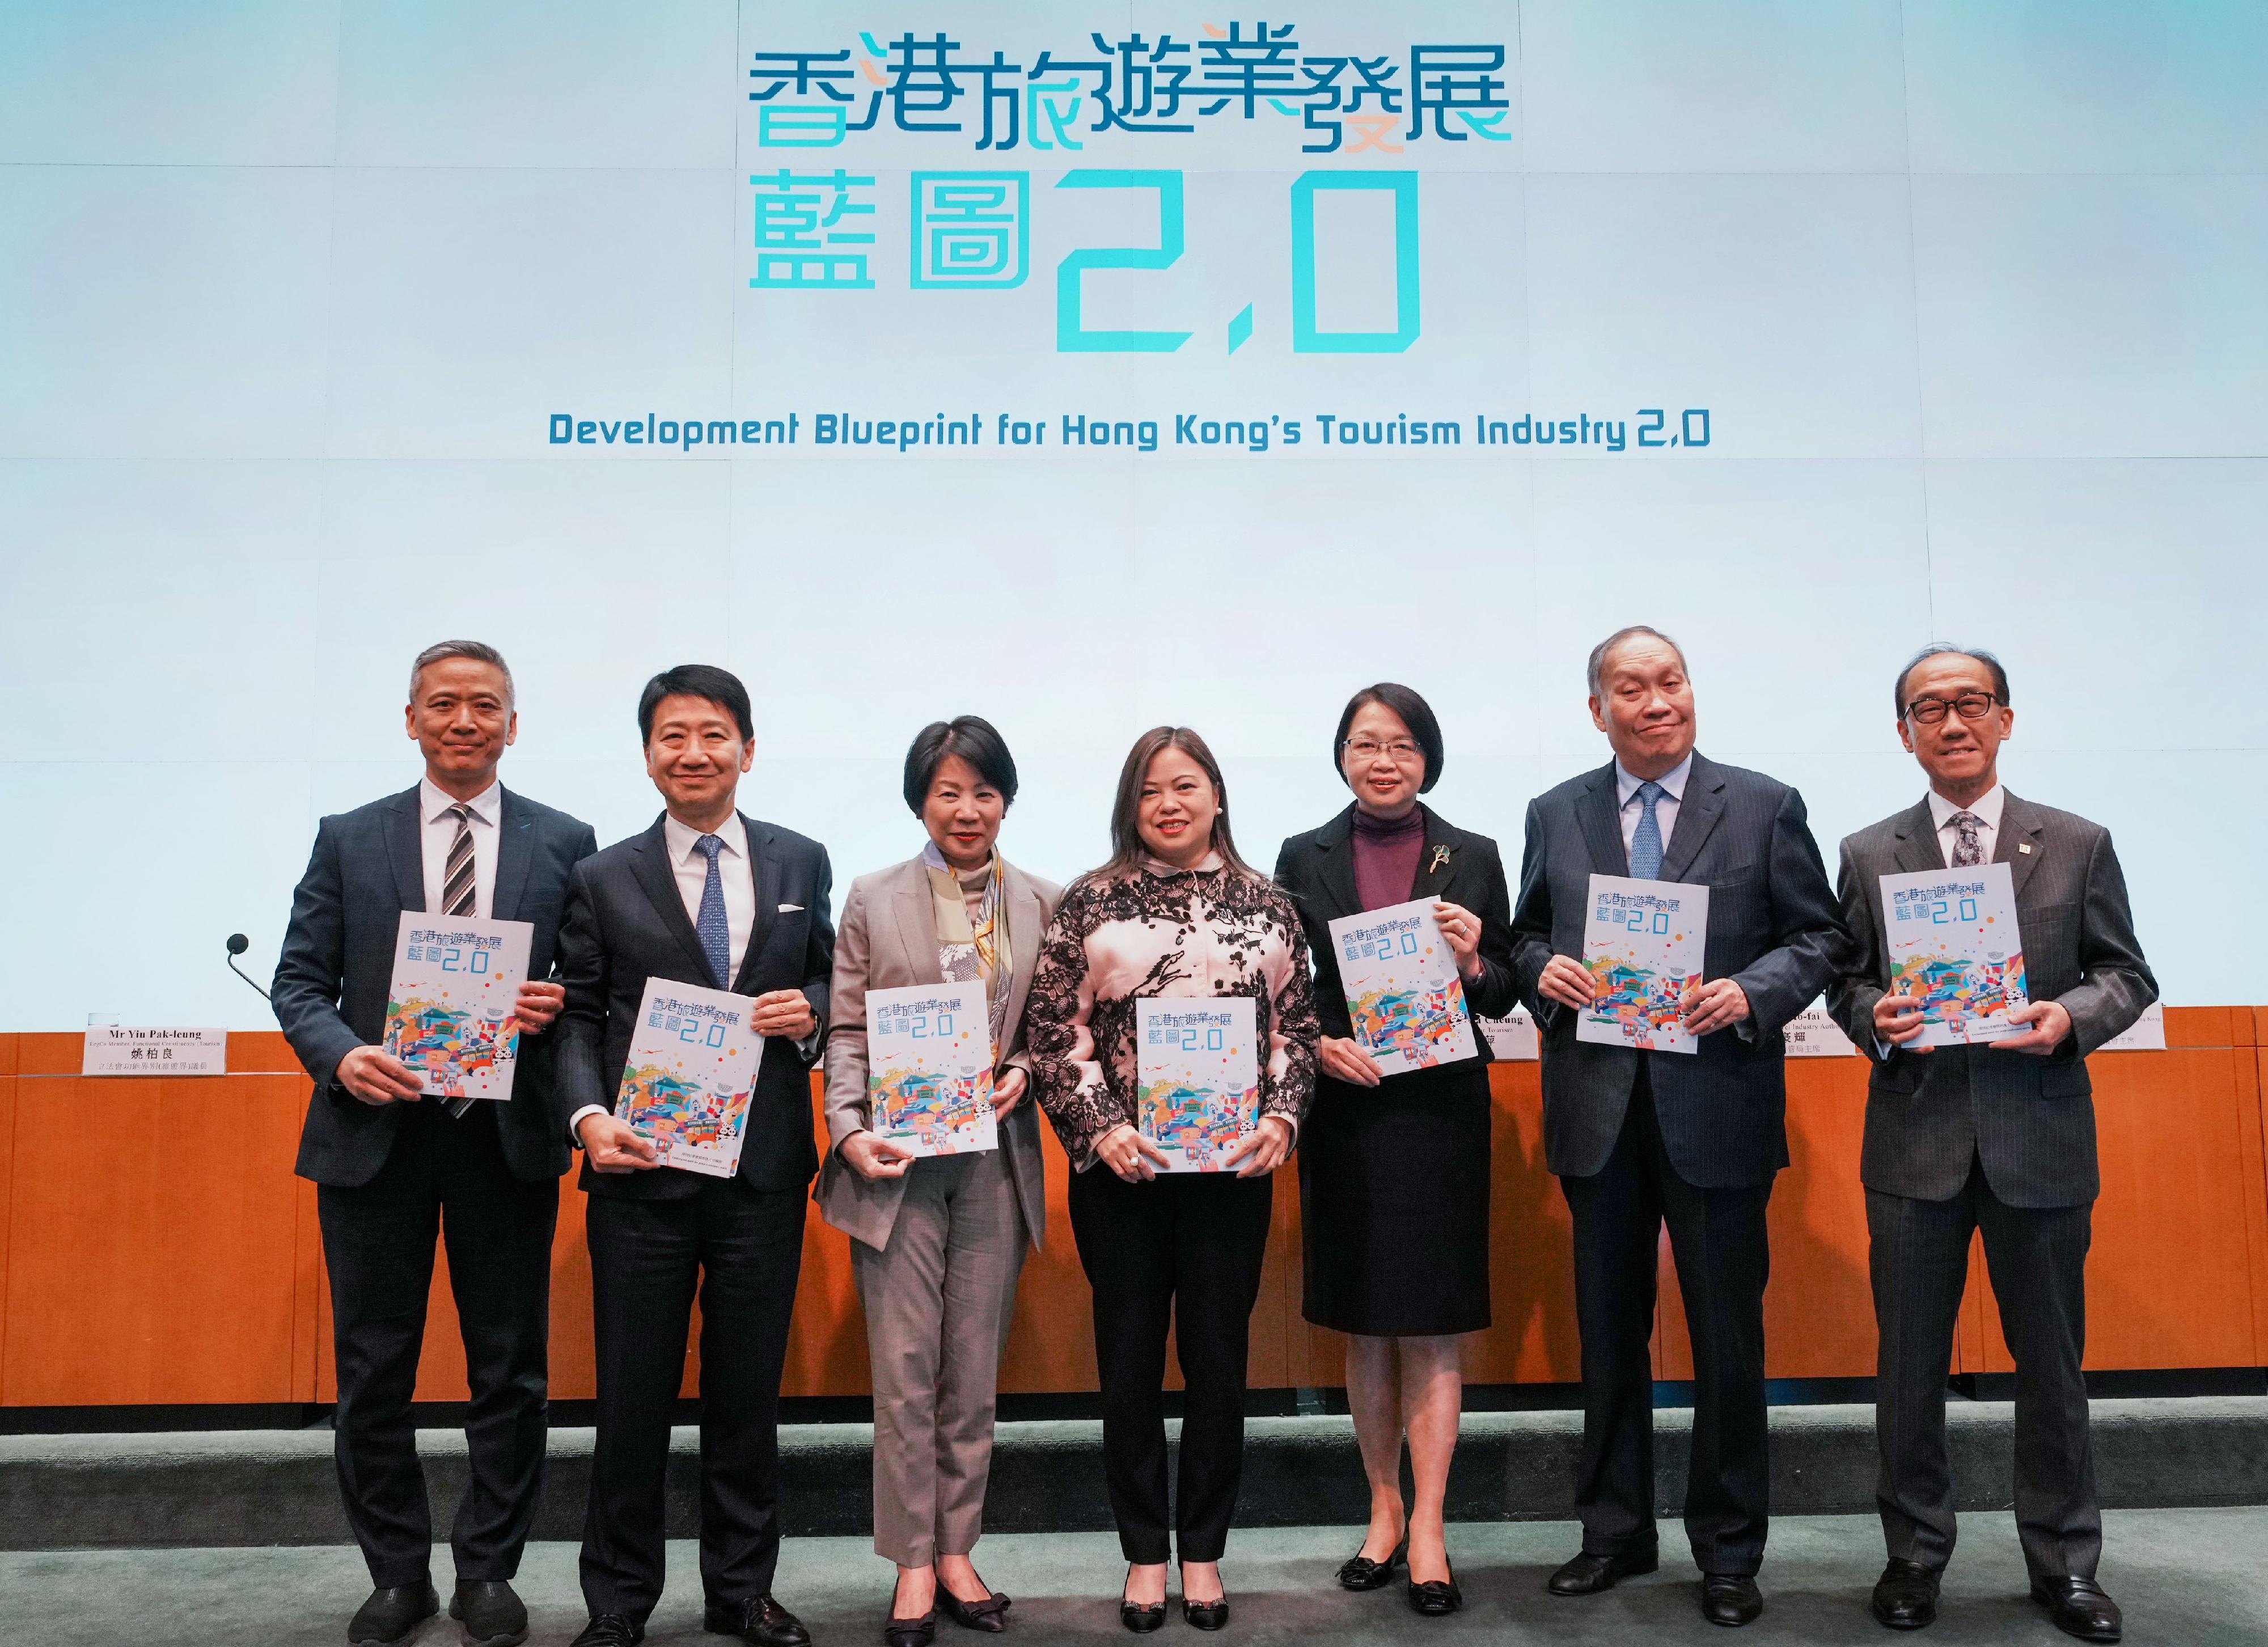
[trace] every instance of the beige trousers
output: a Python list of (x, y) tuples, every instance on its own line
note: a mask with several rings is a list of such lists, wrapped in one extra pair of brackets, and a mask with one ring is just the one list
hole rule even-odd
[(930, 1566), (939, 1554), (966, 1555), (979, 1538), (992, 1447), (998, 1367), (1027, 1239), (1004, 1155), (997, 1151), (917, 1159), (912, 1165), (887, 1245), (880, 1251), (853, 1239), (854, 1271), (867, 1324), (874, 1406), (873, 1495), (876, 1552), (901, 1566)]

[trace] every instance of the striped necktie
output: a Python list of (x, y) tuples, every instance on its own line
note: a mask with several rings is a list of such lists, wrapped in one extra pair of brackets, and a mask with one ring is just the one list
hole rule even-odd
[[(475, 915), (476, 901), (475, 852), (470, 827), (471, 809), (467, 804), (460, 803), (447, 810), (457, 820), (457, 827), (446, 862), (442, 898), (442, 914), (453, 917), (470, 917)], [(468, 1097), (447, 1102), (446, 1110), (453, 1119), (461, 1119), (476, 1100)]]

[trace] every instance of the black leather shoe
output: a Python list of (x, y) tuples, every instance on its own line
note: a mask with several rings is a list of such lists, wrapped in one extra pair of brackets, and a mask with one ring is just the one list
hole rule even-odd
[(934, 1610), (914, 1618), (889, 1618), (882, 1626), (882, 1637), (887, 1647), (930, 1647), (935, 1636)]
[(710, 1604), (704, 1608), (704, 1629), (711, 1633), (736, 1636), (754, 1647), (811, 1647), (811, 1634), (797, 1618), (768, 1593), (745, 1602), (727, 1605)]
[(1892, 1629), (1917, 1629), (1934, 1621), (1941, 1573), (1907, 1559), (1890, 1557), (1871, 1595), (1871, 1610), (1879, 1622)]
[(2123, 1620), (2118, 1607), (2092, 1578), (2066, 1577), (2053, 1577), (2034, 1576), (2030, 1587), (2032, 1598), (2048, 1608), (2051, 1619), (2060, 1630), (2083, 1640), (2116, 1643), (2123, 1637)]
[(1188, 1598), (1184, 1581), (1184, 1592), (1182, 1603), (1183, 1620), (1193, 1628), (1205, 1631), (1217, 1631), (1225, 1628), (1229, 1619), (1229, 1604), (1225, 1593), (1214, 1600), (1204, 1602), (1194, 1601)]
[(509, 1583), (501, 1581), (459, 1581), (448, 1607), (449, 1615), (459, 1621), (464, 1647), (518, 1647), (528, 1636), (528, 1621), (526, 1608)]
[(1658, 1570), (1658, 1548), (1652, 1546), (1615, 1555), (1580, 1553), (1553, 1573), (1546, 1585), (1550, 1593), (1562, 1596), (1586, 1596), (1608, 1591), (1624, 1577), (1653, 1573)]
[(416, 1585), (376, 1588), (358, 1610), (348, 1627), (348, 1640), (357, 1647), (370, 1647), (400, 1642), (419, 1623), (438, 1612), (439, 1604), (437, 1592), (430, 1581), (421, 1581)]
[(1130, 1632), (1139, 1634), (1152, 1633), (1160, 1629), (1165, 1621), (1166, 1609), (1163, 1602), (1145, 1605), (1134, 1603), (1127, 1599), (1123, 1588), (1119, 1613), (1122, 1624)]
[(985, 1599), (964, 1603), (939, 1582), (936, 1594), (936, 1607), (960, 1627), (990, 1633), (1002, 1633), (1006, 1628), (1005, 1614), (1012, 1604), (1011, 1598), (1003, 1593), (990, 1592)]
[(1462, 1604), (1462, 1592), (1455, 1581), (1453, 1570), (1447, 1581), (1418, 1581), (1412, 1578), (1408, 1585), (1407, 1599), (1412, 1611), (1423, 1616), (1434, 1617), (1446, 1616), (1460, 1609)]
[(1763, 1611), (1764, 1603), (1760, 1590), (1752, 1577), (1734, 1575), (1704, 1574), (1701, 1607), (1702, 1615), (1710, 1622), (1726, 1627), (1741, 1627), (1753, 1621)]
[(635, 1647), (643, 1641), (644, 1634), (643, 1624), (619, 1614), (603, 1614), (593, 1617), (573, 1641), (570, 1647)]
[(1336, 1581), (1340, 1586), (1350, 1591), (1366, 1592), (1381, 1588), (1390, 1582), (1393, 1571), (1406, 1562), (1407, 1542), (1405, 1538), (1382, 1562), (1371, 1560), (1359, 1551), (1337, 1570)]

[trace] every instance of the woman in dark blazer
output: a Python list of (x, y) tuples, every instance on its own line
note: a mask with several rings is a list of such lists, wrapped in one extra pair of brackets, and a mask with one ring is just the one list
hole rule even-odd
[[(1408, 687), (1384, 682), (1357, 693), (1339, 718), (1333, 754), (1355, 803), (1320, 828), (1284, 842), (1275, 875), (1300, 911), (1315, 966), (1315, 997), (1322, 1026), (1315, 1098), (1300, 1141), (1305, 1319), (1347, 1335), (1348, 1398), (1372, 1495), (1370, 1526), (1362, 1548), (1338, 1570), (1339, 1584), (1355, 1591), (1381, 1588), (1406, 1557), (1410, 1606), (1428, 1616), (1453, 1613), (1462, 1602), (1443, 1546), (1443, 1498), (1461, 1412), (1460, 1335), (1489, 1326), (1490, 1049), (1476, 1033), (1477, 1058), (1387, 1076), (1355, 1040), (1328, 923), (1371, 909), (1428, 897), (1460, 967), (1469, 1010), (1476, 1016), (1505, 1016), (1515, 1004), (1509, 889), (1495, 842), (1456, 829), (1418, 801), (1438, 779), (1444, 758), (1438, 721), (1422, 697)], [(1407, 1434), (1415, 1494), (1406, 1511), (1400, 1489), (1400, 1455)]]

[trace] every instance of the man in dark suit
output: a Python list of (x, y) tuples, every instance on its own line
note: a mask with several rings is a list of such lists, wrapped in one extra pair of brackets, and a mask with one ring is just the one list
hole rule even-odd
[[(1695, 1410), (1684, 1522), (1703, 1579), (1702, 1612), (1715, 1623), (1745, 1625), (1762, 1610), (1756, 1583), (1769, 1517), (1762, 1304), (1768, 1270), (1767, 1203), (1776, 1172), (1786, 1164), (1782, 1030), (1827, 984), (1845, 941), (1800, 797), (1785, 783), (1696, 754), (1693, 697), (1681, 650), (1656, 631), (1638, 626), (1611, 635), (1589, 657), (1590, 710), (1615, 759), (1531, 802), (1514, 928), (1519, 982), (1541, 1028), (1546, 1157), (1572, 1212), (1586, 1417), (1576, 1503), (1584, 1529), (1582, 1552), (1551, 1576), (1553, 1593), (1587, 1595), (1656, 1568), (1650, 1362), (1659, 1232), (1666, 1221), (1688, 1319), (1695, 1366)], [(1702, 980), (1688, 987), (1684, 1022), (1700, 1043), (1689, 1055), (1577, 1040), (1577, 1018), (1594, 993), (1581, 958), (1592, 874), (1702, 884), (1711, 890)]]
[[(2107, 831), (2086, 820), (2018, 798), (2000, 786), (1996, 754), (2014, 726), (2006, 672), (1990, 654), (1931, 646), (1898, 674), (1898, 735), (1930, 778), (1926, 798), (1842, 842), (1839, 892), (1854, 946), (1830, 1005), (1852, 1040), (1873, 1061), (1862, 1150), (1878, 1341), (1879, 1498), (1889, 1559), (1871, 1601), (1879, 1621), (1898, 1629), (1929, 1624), (1956, 1531), (1945, 1427), (1945, 1389), (1973, 1232), (1979, 1231), (2016, 1370), (2014, 1511), (2034, 1594), (2064, 1631), (2095, 1642), (2120, 1639), (2120, 1612), (2095, 1580), (2101, 1539), (2083, 1379), (2084, 1272), (2099, 1181), (2088, 1055), (2134, 1022), (2158, 993), (2133, 930), (2123, 876)], [(1891, 994), (1880, 877), (1995, 863), (2009, 865), (2029, 1004), (2007, 1014), (2024, 1031), (1977, 1047), (1920, 1048), (1921, 1005), (1910, 993)]]
[[(369, 1566), (375, 1591), (349, 1627), (353, 1643), (398, 1642), (439, 1605), (429, 1577), (431, 1531), (411, 1412), (438, 1232), (443, 1234), (468, 1363), (469, 1480), (450, 1535), (458, 1583), (450, 1606), (468, 1643), (498, 1647), (525, 1639), (526, 1613), (511, 1587), (540, 1497), (547, 1436), (549, 1283), (559, 1179), (571, 1159), (553, 1105), (552, 1023), (564, 993), (549, 976), (571, 867), (596, 849), (591, 827), (502, 788), (497, 768), (517, 729), (512, 677), (495, 648), (454, 640), (427, 649), (413, 664), (406, 729), (424, 752), (425, 776), (416, 788), (321, 820), (278, 962), (271, 996), (278, 1020), (314, 1085), (295, 1170), (314, 1182), (331, 1292), (336, 1366), (335, 1459), (348, 1516)], [(400, 917), (407, 910), (531, 923), (530, 972), (515, 1006), (524, 1033), (509, 1101), (421, 1099), (418, 1076), (380, 1049)]]
[[(826, 1023), (833, 948), (828, 857), (817, 842), (736, 811), (737, 783), (754, 760), (752, 710), (743, 684), (721, 668), (684, 665), (653, 677), (637, 707), (648, 772), (666, 805), (652, 827), (578, 865), (559, 948), (567, 1000), (559, 1039), (563, 1121), (581, 1145), (593, 1288), (599, 1418), (581, 1558), (581, 1583), (591, 1618), (578, 1647), (631, 1647), (663, 1590), (669, 1434), (696, 1286), (701, 1305), (701, 1548), (706, 1629), (766, 1647), (808, 1647), (809, 1633), (771, 1594), (780, 1540), (777, 1407), (803, 1243), (805, 1192), (817, 1167), (809, 1074)], [(753, 1025), (765, 1038), (736, 1176), (723, 1180), (657, 1165), (652, 1147), (612, 1112), (647, 981), (656, 977), (751, 996)]]

